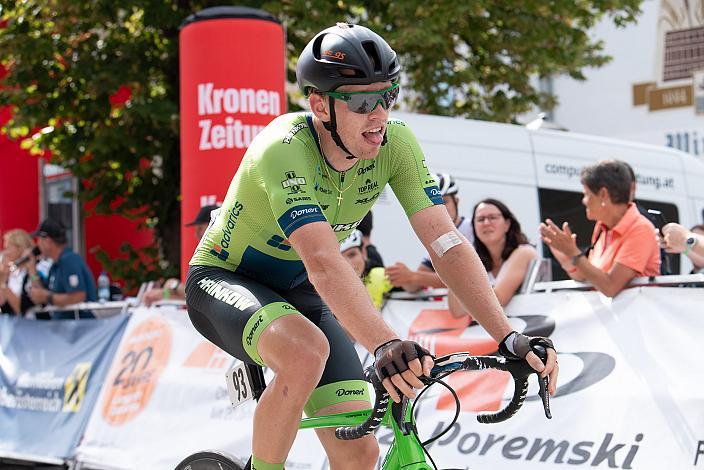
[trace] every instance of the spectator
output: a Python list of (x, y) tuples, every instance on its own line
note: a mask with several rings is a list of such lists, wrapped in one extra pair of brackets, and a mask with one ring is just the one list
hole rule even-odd
[(704, 225), (696, 225), (689, 231), (681, 225), (674, 223), (669, 223), (663, 229), (664, 242), (666, 251), (673, 253), (681, 253), (689, 257), (695, 267), (691, 273), (704, 272)]
[(344, 258), (348, 261), (355, 271), (363, 280), (373, 302), (377, 309), (381, 309), (385, 300), (386, 295), (394, 288), (386, 276), (384, 267), (373, 267), (367, 271), (368, 261), (364, 252), (363, 246), (363, 233), (359, 230), (355, 230), (340, 244), (340, 251)]
[[(446, 286), (435, 271), (429, 257), (425, 257), (415, 272), (411, 270), (403, 263), (399, 262), (386, 268), (386, 273), (393, 285), (397, 287), (401, 287), (408, 292), (416, 292), (426, 287), (442, 288)], [(434, 177), (446, 208), (457, 229), (471, 244), (474, 240), (471, 222), (460, 216), (458, 209), (459, 200), (458, 193), (458, 187), (453, 177), (448, 174), (435, 174)]]
[[(472, 226), (474, 237), (474, 247), (486, 270), (491, 284), (501, 305), (506, 306), (520, 287), (533, 260), (538, 256), (536, 249), (528, 243), (526, 235), (522, 232), (520, 224), (515, 216), (503, 202), (489, 198), (481, 201), (474, 206), (472, 221)], [(454, 317), (458, 317), (469, 313), (459, 302), (455, 296), (450, 291), (448, 299), (449, 308)]]
[(29, 275), (26, 265), (27, 261), (22, 262), (24, 252), (31, 251), (33, 244), (29, 235), (26, 231), (19, 229), (7, 231), (3, 237), (3, 251), (0, 262), (0, 312), (7, 314), (23, 315), (33, 304), (28, 295)]
[(546, 243), (557, 260), (572, 279), (589, 282), (602, 293), (610, 297), (617, 295), (636, 276), (654, 276), (660, 274), (660, 256), (658, 244), (652, 225), (637, 209), (631, 201), (631, 176), (628, 168), (622, 161), (606, 160), (584, 168), (581, 173), (584, 196), (582, 202), (586, 209), (587, 219), (596, 221), (592, 237), (592, 245), (584, 252), (577, 247), (577, 240), (566, 221), (561, 228), (548, 218), (540, 227), (541, 238)]
[[(660, 211), (650, 211), (638, 203), (635, 198), (637, 182), (636, 175), (631, 165), (624, 161), (616, 160), (622, 163), (627, 167), (631, 179), (630, 194), (629, 202), (634, 203), (640, 214), (641, 214), (653, 224), (657, 239), (659, 236), (659, 231), (658, 227), (662, 228), (665, 220)], [(672, 269), (671, 255), (668, 255), (664, 249), (660, 249), (661, 270), (661, 274), (666, 275), (673, 274)]]
[(384, 267), (383, 260), (376, 247), (372, 244), (370, 239), (373, 226), (373, 218), (372, 211), (369, 211), (364, 217), (357, 228), (362, 233), (363, 239), (363, 249), (366, 259), (366, 265), (365, 272), (377, 267)]
[[(96, 300), (96, 288), (92, 273), (81, 256), (74, 252), (67, 245), (66, 230), (61, 222), (51, 219), (47, 219), (42, 222), (37, 230), (29, 235), (37, 237), (37, 244), (42, 255), (54, 261), (49, 271), (46, 288), (38, 276), (34, 275), (32, 279), (29, 294), (30, 299), (36, 304), (41, 304), (59, 306), (65, 306), (83, 302)], [(55, 311), (51, 317), (55, 319), (74, 319), (74, 311)], [(95, 318), (90, 311), (82, 311), (78, 313), (81, 318)], [(30, 263), (34, 262), (33, 258)]]
[[(185, 286), (176, 278), (170, 278), (163, 282), (161, 287), (152, 288), (144, 294), (143, 302), (148, 308), (155, 302), (162, 300), (185, 300)], [(200, 240), (206, 231), (211, 219), (211, 213), (221, 207), (217, 205), (208, 205), (200, 208), (195, 219), (191, 222), (186, 224), (186, 227), (195, 226), (195, 237)]]

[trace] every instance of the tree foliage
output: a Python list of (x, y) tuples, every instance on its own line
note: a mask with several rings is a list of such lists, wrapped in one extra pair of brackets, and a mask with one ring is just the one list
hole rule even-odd
[[(83, 182), (80, 199), (96, 201), (95, 211), (142, 217), (154, 228), (158, 243), (153, 254), (162, 261), (156, 268), (173, 272), (179, 267), (180, 229), (178, 83), (178, 32), (180, 23), (191, 13), (222, 2), (150, 0), (93, 1), (69, 0), (0, 1), (5, 28), (0, 29), (0, 56), (10, 72), (0, 93), (0, 104), (13, 106), (13, 118), (4, 128), (13, 138), (25, 138), (25, 146), (35, 152), (51, 151), (51, 161), (68, 169)], [(286, 27), (290, 82), (294, 82), (295, 60), (305, 44), (316, 32), (338, 21), (359, 22), (382, 34), (401, 55), (404, 72), (405, 104), (412, 110), (428, 113), (509, 122), (534, 107), (550, 110), (556, 98), (535, 88), (535, 78), (564, 74), (583, 80), (582, 69), (601, 66), (610, 59), (603, 53), (603, 44), (589, 37), (589, 30), (605, 16), (621, 27), (636, 20), (642, 0), (539, 0), (405, 1), (281, 0), (277, 1), (242, 1), (237, 4), (263, 9), (277, 16)], [(120, 264), (128, 276), (144, 277), (144, 264), (152, 264), (127, 248), (125, 252), (132, 262)], [(130, 94), (127, 103), (115, 103), (114, 94)]]

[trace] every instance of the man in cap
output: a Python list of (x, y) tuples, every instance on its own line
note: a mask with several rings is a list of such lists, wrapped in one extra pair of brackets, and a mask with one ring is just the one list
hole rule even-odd
[[(41, 304), (57, 306), (64, 306), (96, 300), (96, 288), (93, 275), (82, 257), (71, 249), (67, 243), (66, 230), (62, 222), (49, 218), (43, 221), (30, 236), (37, 237), (37, 245), (43, 257), (51, 259), (53, 263), (49, 271), (47, 284), (45, 286), (37, 275), (32, 276), (32, 286), (29, 291), (29, 298), (36, 304)], [(52, 319), (72, 319), (76, 316), (73, 311), (55, 311), (52, 315)], [(88, 311), (80, 311), (80, 318), (94, 318), (93, 314)], [(30, 252), (32, 264), (36, 261)]]
[[(165, 281), (161, 287), (151, 289), (144, 294), (143, 301), (146, 306), (150, 306), (155, 302), (162, 300), (185, 300), (185, 286), (176, 278), (170, 278)], [(221, 207), (217, 205), (207, 205), (200, 208), (195, 218), (192, 222), (186, 224), (187, 227), (194, 226), (196, 239), (200, 240), (205, 232), (211, 220), (211, 213)]]

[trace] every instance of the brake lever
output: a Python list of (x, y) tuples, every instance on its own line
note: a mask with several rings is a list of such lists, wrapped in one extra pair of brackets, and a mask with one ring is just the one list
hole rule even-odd
[[(546, 418), (552, 419), (550, 407), (548, 387), (549, 383), (549, 376), (541, 377), (539, 373), (535, 372), (538, 378), (539, 390), (539, 395), (541, 399), (545, 414)], [(547, 351), (543, 347), (539, 345), (533, 346), (533, 350), (545, 365), (547, 361)]]

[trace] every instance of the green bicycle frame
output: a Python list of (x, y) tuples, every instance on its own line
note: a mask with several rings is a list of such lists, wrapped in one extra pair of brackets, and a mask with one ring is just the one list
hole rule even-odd
[[(427, 463), (424, 451), (420, 443), (411, 430), (414, 428), (411, 403), (404, 399), (402, 411), (404, 415), (403, 427), (409, 431), (402, 430), (393, 418), (392, 412), (393, 406), (389, 406), (381, 424), (392, 429), (394, 438), (381, 466), (381, 470), (433, 470), (431, 466)], [(329, 427), (354, 426), (361, 424), (370, 416), (371, 409), (342, 413), (302, 419), (298, 429), (309, 429)]]

